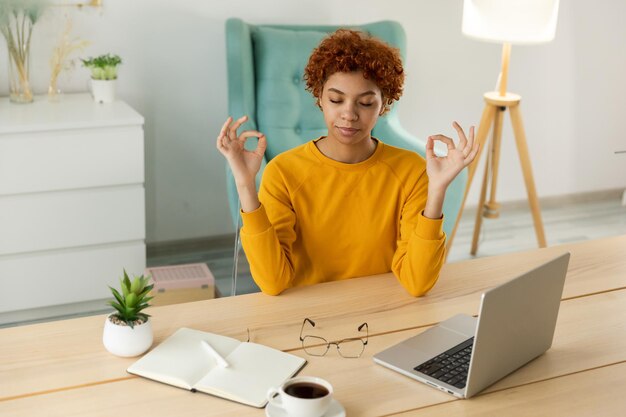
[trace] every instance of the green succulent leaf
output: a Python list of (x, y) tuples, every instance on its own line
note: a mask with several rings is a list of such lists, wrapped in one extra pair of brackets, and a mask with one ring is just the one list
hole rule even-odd
[(124, 304), (124, 300), (117, 290), (112, 287), (109, 286), (110, 289), (115, 298), (120, 304)]
[(129, 292), (130, 291), (131, 285), (130, 279), (126, 271), (124, 269), (123, 272), (123, 284), (126, 288)]
[(138, 301), (140, 301), (135, 293), (131, 292), (126, 298), (126, 304), (127, 308), (133, 308), (137, 305)]
[(143, 304), (142, 304), (136, 307), (136, 311), (138, 312), (148, 307), (149, 307), (149, 305), (145, 303)]
[(137, 294), (140, 292), (141, 281), (139, 278), (135, 278), (132, 282), (130, 288), (130, 292), (136, 295)]
[(147, 287), (139, 294), (139, 298), (140, 296), (142, 298), (147, 296), (153, 288), (155, 286), (151, 285)]
[(109, 301), (109, 304), (117, 310), (120, 314), (124, 314), (125, 308), (121, 305), (117, 303), (114, 301)]
[(148, 277), (143, 277), (142, 282), (142, 292), (146, 290), (147, 289), (151, 289), (148, 287), (154, 286), (150, 284), (150, 278)]

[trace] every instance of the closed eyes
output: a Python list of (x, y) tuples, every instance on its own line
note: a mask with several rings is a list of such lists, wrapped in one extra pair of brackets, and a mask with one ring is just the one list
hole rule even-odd
[[(343, 102), (342, 100), (336, 100), (330, 99), (330, 102), (334, 104), (339, 104)], [(358, 103), (362, 106), (367, 107), (371, 107), (374, 103)]]

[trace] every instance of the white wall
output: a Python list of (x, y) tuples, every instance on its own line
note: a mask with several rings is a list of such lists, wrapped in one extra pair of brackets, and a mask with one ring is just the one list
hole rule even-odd
[[(483, 106), (482, 93), (493, 89), (500, 63), (500, 46), (464, 38), (461, 33), (462, 0), (395, 0), (384, 2), (377, 0), (301, 0), (245, 0), (219, 1), (185, 0), (105, 0), (101, 11), (58, 8), (35, 27), (31, 73), (36, 92), (45, 93), (49, 75), (48, 61), (54, 41), (63, 26), (63, 14), (73, 16), (76, 35), (93, 42), (81, 57), (110, 52), (120, 54), (125, 62), (120, 70), (119, 95), (146, 117), (146, 190), (148, 242), (155, 242), (225, 234), (232, 231), (225, 193), (224, 162), (212, 143), (227, 113), (224, 21), (235, 16), (253, 23), (329, 24), (357, 24), (390, 18), (403, 24), (408, 37), (407, 83), (399, 112), (407, 129), (422, 137), (434, 133), (454, 134), (450, 122), (456, 119), (465, 126), (478, 123)], [(615, 0), (598, 1), (562, 0), (555, 42), (543, 45), (513, 47), (508, 90), (523, 95), (522, 110), (539, 197), (626, 187), (626, 157), (612, 152), (626, 148), (626, 141), (621, 124), (626, 106), (626, 47), (626, 28), (620, 20), (626, 13), (626, 2)], [(526, 198), (508, 116), (505, 122), (498, 195), (502, 202)], [(88, 78), (87, 70), (78, 67), (61, 80), (61, 86), (66, 92), (85, 91)], [(0, 42), (0, 95), (7, 95), (5, 46)], [(467, 204), (476, 204), (479, 189), (474, 185)]]

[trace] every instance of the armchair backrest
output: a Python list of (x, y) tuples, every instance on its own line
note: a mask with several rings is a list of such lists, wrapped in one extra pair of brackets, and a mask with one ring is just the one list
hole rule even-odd
[[(337, 30), (340, 26), (251, 25), (233, 17), (226, 22), (226, 38), (229, 104), (229, 114), (236, 118), (246, 115), (250, 118), (242, 128), (262, 131), (268, 138), (268, 145), (265, 155), (265, 163), (281, 153), (327, 133), (323, 117), (312, 96), (305, 88), (303, 77), (305, 67), (312, 51), (326, 35)], [(391, 145), (415, 151), (425, 156), (425, 143), (403, 130), (397, 118), (397, 102), (388, 113), (380, 118), (372, 134)], [(356, 27), (352, 27), (368, 33), (399, 49), (404, 60), (405, 54), (405, 33), (398, 22), (382, 21)], [(467, 176), (465, 170), (453, 183), (448, 190), (444, 207), (444, 230), (448, 235), (454, 226), (464, 193)], [(232, 175), (227, 166), (227, 186), (231, 213), (234, 224), (239, 224), (238, 198)], [(256, 180), (261, 178), (264, 165)]]

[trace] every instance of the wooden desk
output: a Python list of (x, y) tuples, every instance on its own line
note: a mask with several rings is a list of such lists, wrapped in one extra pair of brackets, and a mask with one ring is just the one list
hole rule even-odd
[[(304, 357), (310, 362), (300, 374), (324, 377), (334, 385), (336, 397), (346, 408), (349, 416), (410, 415), (558, 415), (621, 415), (626, 407), (626, 397), (620, 392), (626, 364), (626, 236), (612, 238), (444, 265), (439, 282), (427, 296), (415, 299), (406, 294), (391, 274), (323, 284), (307, 288), (290, 290), (278, 297), (255, 294), (169, 306), (152, 308), (156, 344), (182, 326), (219, 333), (243, 339), (248, 326), (253, 341), (266, 344)], [(103, 349), (101, 339), (104, 315), (0, 330), (0, 415), (20, 417), (37, 415), (56, 416), (110, 416), (130, 412), (139, 416), (263, 416), (264, 411), (202, 394), (196, 394), (129, 375), (124, 371), (135, 359), (116, 358)], [(477, 314), (481, 292), (522, 272), (565, 250), (572, 253), (553, 347), (547, 353), (470, 400), (459, 400), (373, 363), (373, 354), (459, 312)], [(316, 331), (330, 339), (338, 339), (355, 334), (357, 325), (367, 320), (370, 331), (370, 343), (360, 359), (343, 359), (332, 350), (322, 359), (302, 353), (298, 337), (302, 319), (308, 316), (317, 321)]]

